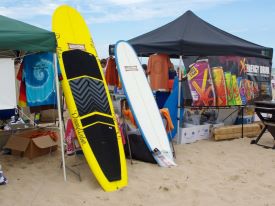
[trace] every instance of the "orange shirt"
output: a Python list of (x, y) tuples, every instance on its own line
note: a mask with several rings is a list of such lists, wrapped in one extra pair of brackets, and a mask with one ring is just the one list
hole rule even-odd
[(172, 65), (172, 64), (168, 55), (164, 54), (154, 54), (149, 57), (148, 64), (148, 72), (150, 80), (151, 89), (153, 90), (157, 90), (162, 89), (169, 90), (169, 86), (168, 83), (169, 77), (168, 73), (169, 69)]
[(160, 112), (163, 116), (167, 122), (166, 125), (166, 131), (169, 132), (173, 130), (174, 128), (174, 127), (169, 111), (167, 108), (162, 108), (164, 109), (160, 109)]
[(119, 85), (118, 74), (116, 67), (116, 64), (115, 59), (110, 57), (107, 62), (105, 76), (106, 81), (108, 85), (117, 86)]
[(134, 117), (130, 109), (124, 109), (123, 111), (123, 115), (127, 118), (126, 119), (130, 120), (130, 121), (136, 128), (136, 123), (134, 119)]

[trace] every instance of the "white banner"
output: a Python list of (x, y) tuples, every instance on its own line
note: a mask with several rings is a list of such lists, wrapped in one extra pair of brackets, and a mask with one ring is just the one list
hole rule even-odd
[(17, 105), (16, 100), (15, 71), (14, 65), (14, 61), (11, 59), (4, 59), (0, 58), (0, 110), (11, 109), (16, 108)]

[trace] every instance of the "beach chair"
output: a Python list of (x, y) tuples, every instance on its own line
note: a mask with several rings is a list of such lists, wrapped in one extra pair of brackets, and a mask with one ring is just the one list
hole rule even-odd
[(275, 143), (272, 147), (264, 145), (258, 143), (264, 133), (268, 130), (275, 140), (275, 101), (255, 101), (255, 111), (258, 116), (262, 122), (264, 126), (261, 132), (256, 139), (251, 141), (251, 144), (255, 144), (265, 147), (263, 148), (268, 148), (275, 149)]

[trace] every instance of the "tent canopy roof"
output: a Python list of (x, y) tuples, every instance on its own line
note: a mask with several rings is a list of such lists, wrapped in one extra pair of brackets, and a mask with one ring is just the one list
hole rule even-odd
[(272, 58), (273, 49), (264, 47), (250, 42), (233, 35), (222, 30), (206, 22), (197, 16), (191, 11), (186, 11), (183, 15), (171, 22), (159, 28), (129, 40), (129, 42), (134, 48), (138, 55), (143, 56), (148, 56), (154, 53), (166, 53), (172, 56), (178, 57), (179, 55), (188, 56), (198, 56), (229, 55), (250, 56), (268, 58)]
[(52, 32), (36, 27), (20, 21), (16, 20), (0, 15), (0, 56), (5, 57), (15, 57), (15, 50), (30, 52), (48, 51), (55, 52), (56, 48), (56, 43), (55, 34)]

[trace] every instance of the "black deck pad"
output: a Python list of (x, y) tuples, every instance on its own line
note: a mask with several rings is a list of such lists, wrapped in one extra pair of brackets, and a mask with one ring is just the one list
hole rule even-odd
[(79, 50), (71, 50), (67, 51), (64, 51), (62, 54), (63, 61), (66, 74), (68, 80), (72, 78), (74, 78), (85, 75), (96, 78), (102, 80), (102, 75), (101, 77), (100, 69), (96, 60), (95, 56), (89, 53)]
[(98, 114), (82, 119), (81, 122), (83, 127), (84, 127), (93, 123), (98, 122), (102, 122), (107, 123), (113, 125), (114, 125), (114, 122), (112, 118), (110, 117), (103, 116)]
[(111, 115), (110, 107), (109, 104), (103, 82), (94, 79), (88, 78), (84, 77), (86, 78), (81, 78), (69, 81), (69, 82), (73, 95), (78, 111), (79, 115), (82, 116), (88, 114), (92, 112), (99, 112)]
[(102, 170), (106, 177), (109, 181), (116, 181), (121, 180), (121, 176), (120, 161), (118, 146), (115, 128), (104, 124), (99, 123), (91, 126), (85, 129), (84, 128), (84, 132), (95, 156)]
[[(112, 116), (106, 92), (99, 67), (96, 60), (95, 56), (80, 50), (72, 50), (70, 51), (66, 51), (62, 53), (65, 70), (76, 106), (80, 117), (95, 112), (103, 113)], [(114, 125), (114, 119), (98, 114), (93, 114), (93, 115), (82, 119), (81, 122), (83, 127), (88, 126), (84, 130), (85, 135), (92, 150), (104, 174), (109, 181), (116, 181), (121, 180), (121, 174), (120, 159), (117, 136), (115, 127), (106, 124)], [(99, 123), (101, 122), (107, 123), (108, 124)]]

